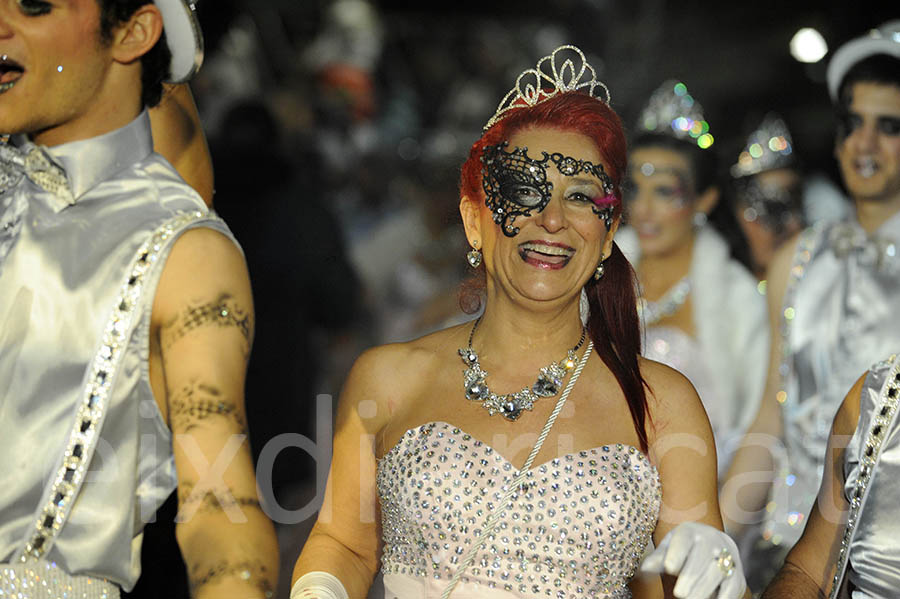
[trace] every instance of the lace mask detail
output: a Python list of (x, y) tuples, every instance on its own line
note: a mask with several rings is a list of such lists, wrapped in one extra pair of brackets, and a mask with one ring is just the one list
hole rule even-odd
[(548, 163), (553, 163), (561, 174), (569, 176), (585, 173), (598, 179), (605, 195), (592, 203), (592, 211), (605, 223), (608, 232), (612, 225), (614, 209), (617, 199), (614, 194), (614, 185), (602, 165), (580, 160), (557, 153), (550, 154), (542, 152), (542, 158), (538, 160), (529, 157), (527, 147), (517, 148), (510, 152), (505, 151), (508, 141), (484, 148), (482, 156), (482, 184), (485, 194), (485, 204), (493, 213), (493, 218), (507, 237), (514, 237), (520, 230), (512, 224), (517, 216), (530, 216), (533, 211), (540, 213), (550, 201), (553, 184), (547, 180)]

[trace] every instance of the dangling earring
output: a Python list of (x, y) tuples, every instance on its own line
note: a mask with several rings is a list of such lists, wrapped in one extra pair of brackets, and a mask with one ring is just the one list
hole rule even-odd
[(481, 264), (482, 260), (482, 253), (477, 247), (473, 247), (466, 255), (467, 263), (473, 268), (477, 268)]
[(708, 218), (707, 214), (703, 212), (699, 211), (694, 213), (693, 218), (693, 224), (695, 228), (701, 228), (707, 224)]
[(600, 280), (604, 275), (605, 271), (604, 262), (606, 260), (601, 257), (601, 260), (594, 272), (593, 277), (596, 280)]

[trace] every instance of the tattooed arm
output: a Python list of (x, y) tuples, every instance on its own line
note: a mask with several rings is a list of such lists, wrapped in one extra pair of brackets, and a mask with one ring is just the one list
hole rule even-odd
[(252, 298), (245, 264), (238, 248), (222, 234), (205, 228), (186, 232), (173, 246), (157, 290), (152, 315), (150, 371), (157, 402), (173, 433), (173, 446), (178, 479), (179, 512), (176, 523), (176, 536), (186, 562), (194, 598), (201, 599), (209, 597), (249, 599), (271, 596), (277, 581), (277, 547), (272, 525), (260, 507), (247, 435), (243, 392), (245, 372), (253, 334)]

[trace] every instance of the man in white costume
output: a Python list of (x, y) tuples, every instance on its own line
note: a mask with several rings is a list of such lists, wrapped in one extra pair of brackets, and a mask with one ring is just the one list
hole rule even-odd
[(771, 576), (803, 531), (821, 481), (830, 425), (847, 389), (868, 366), (891, 352), (900, 337), (900, 323), (892, 316), (900, 307), (900, 260), (897, 256), (900, 234), (900, 21), (892, 21), (838, 48), (827, 70), (828, 89), (836, 108), (839, 124), (835, 152), (845, 185), (856, 207), (853, 221), (815, 224), (784, 245), (770, 265), (768, 291), (772, 345), (766, 389), (757, 418), (735, 458), (722, 494), (723, 512), (730, 530), (738, 531), (750, 515), (765, 508), (766, 520), (748, 565), (748, 571)]
[(202, 59), (202, 43), (192, 3), (180, 0), (21, 0), (0, 3), (0, 130), (11, 135), (0, 147), (0, 453), (0, 595), (40, 599), (63, 597), (110, 598), (132, 588), (139, 575), (143, 525), (177, 486), (180, 512), (176, 531), (195, 597), (268, 597), (275, 585), (277, 552), (272, 525), (260, 508), (245, 430), (243, 380), (254, 327), (249, 281), (241, 252), (225, 226), (161, 156), (155, 153), (147, 109), (159, 102), (163, 83), (188, 80)]

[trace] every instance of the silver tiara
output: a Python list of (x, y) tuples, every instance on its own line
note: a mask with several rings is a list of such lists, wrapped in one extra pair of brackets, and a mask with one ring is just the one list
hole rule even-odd
[(709, 126), (700, 103), (689, 93), (685, 84), (676, 80), (667, 80), (651, 96), (639, 119), (639, 128), (646, 132), (665, 135), (696, 144), (703, 149), (709, 148), (714, 143), (714, 138), (709, 132)]
[(794, 165), (793, 145), (791, 135), (784, 121), (776, 113), (767, 113), (762, 122), (749, 136), (745, 146), (739, 155), (737, 162), (731, 167), (730, 172), (733, 177), (742, 177), (780, 168), (790, 167)]
[[(573, 45), (563, 45), (554, 50), (551, 54), (540, 59), (535, 68), (526, 70), (519, 75), (514, 86), (501, 100), (495, 113), (483, 128), (484, 132), (503, 118), (508, 111), (525, 106), (530, 107), (547, 100), (559, 94), (577, 90), (581, 90), (608, 105), (610, 101), (609, 90), (603, 82), (597, 80), (595, 70), (587, 61), (582, 51)], [(568, 51), (576, 55), (563, 59), (557, 56)], [(602, 89), (602, 96), (598, 95)]]

